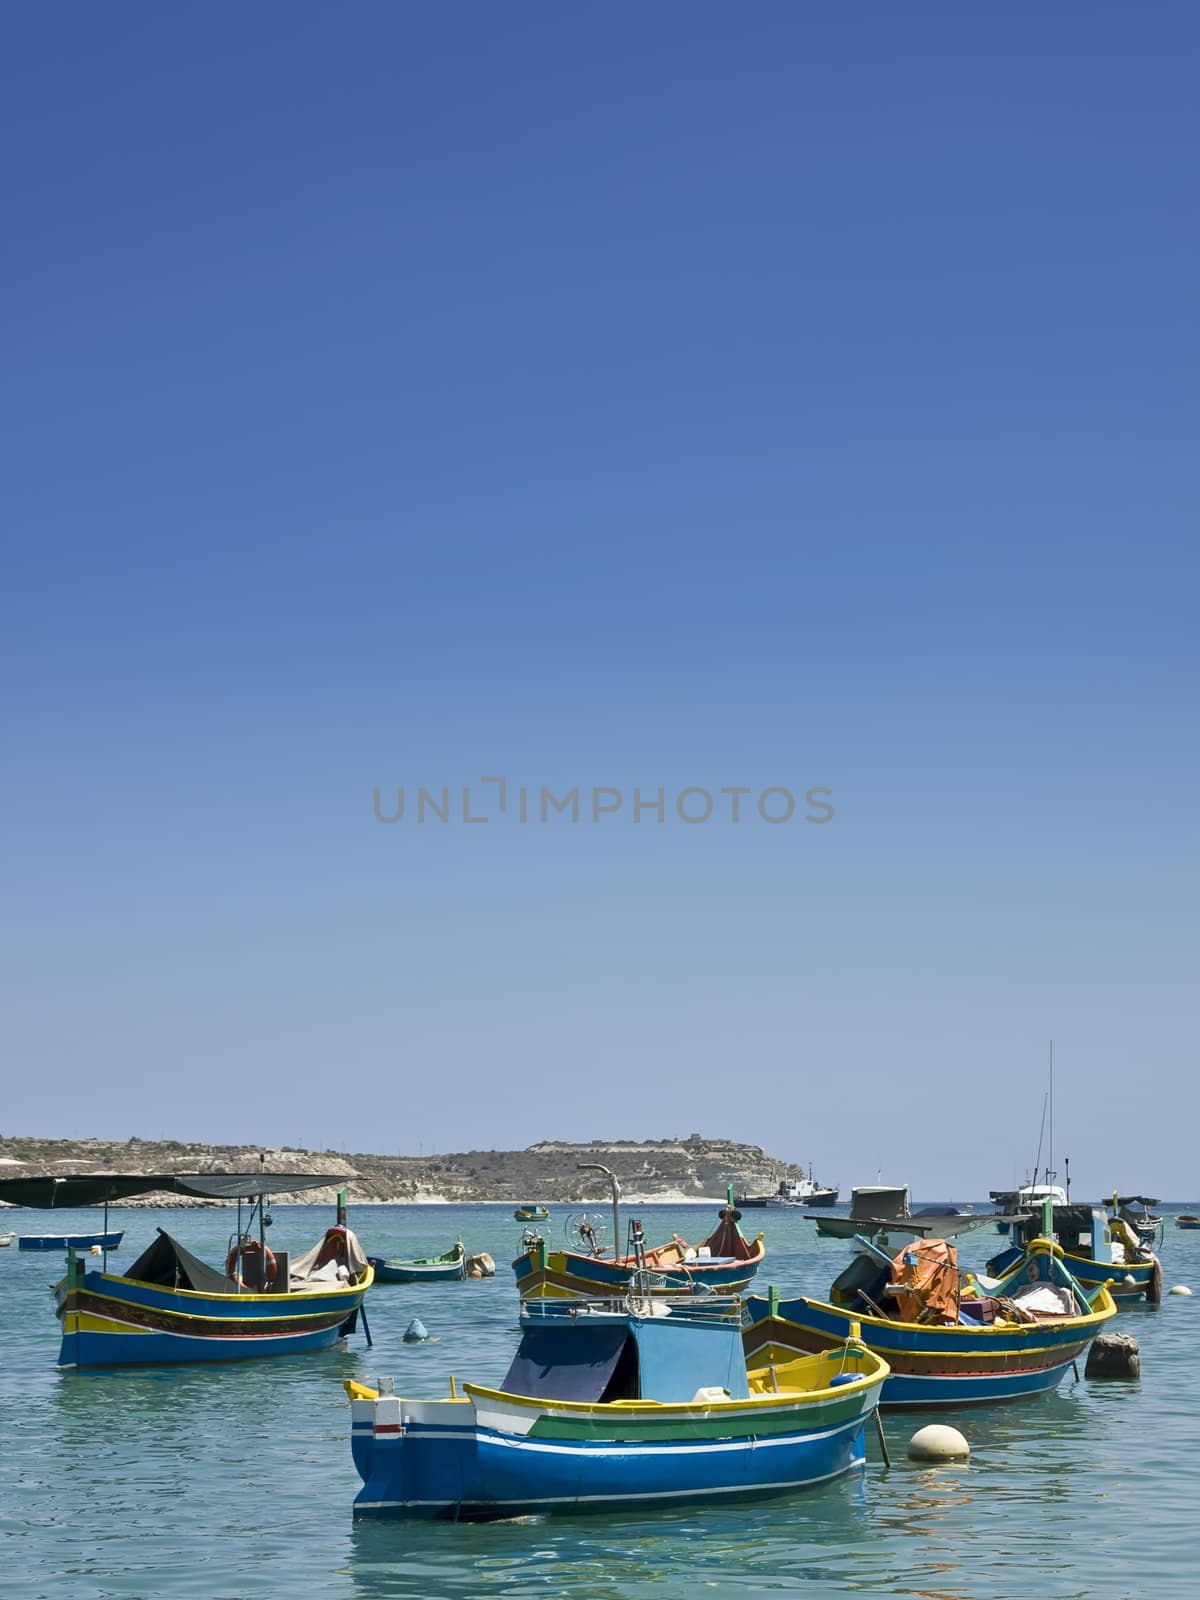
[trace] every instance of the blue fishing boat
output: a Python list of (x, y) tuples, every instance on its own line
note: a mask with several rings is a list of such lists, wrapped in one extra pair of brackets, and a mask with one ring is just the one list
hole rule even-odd
[(441, 1399), (402, 1399), (387, 1379), (374, 1388), (350, 1382), (353, 1457), (363, 1484), (353, 1507), (359, 1515), (439, 1517), (482, 1520), (564, 1510), (576, 1512), (775, 1494), (832, 1479), (864, 1463), (864, 1426), (875, 1411), (888, 1365), (852, 1338), (836, 1350), (750, 1367), (743, 1352), (740, 1301), (717, 1297), (667, 1303), (637, 1292), (623, 1300), (580, 1302), (536, 1301), (522, 1307), (522, 1340), (506, 1376), (496, 1389), (468, 1383)]
[(53, 1235), (18, 1235), (18, 1250), (36, 1251), (75, 1249), (82, 1250), (98, 1248), (105, 1251), (115, 1251), (120, 1245), (124, 1230), (102, 1232)]
[[(80, 1367), (223, 1361), (327, 1349), (354, 1330), (374, 1275), (345, 1219), (344, 1189), (339, 1195), (337, 1221), (308, 1252), (296, 1259), (266, 1247), (267, 1197), (329, 1187), (329, 1175), (272, 1174), (264, 1171), (250, 1174), (132, 1174), (0, 1180), (0, 1201), (47, 1208), (104, 1203), (158, 1191), (237, 1202), (237, 1222), (222, 1269), (206, 1264), (164, 1230), (123, 1275), (92, 1269), (69, 1248), (65, 1275), (55, 1286), (55, 1304), (62, 1331), (59, 1366)], [(243, 1223), (243, 1201), (252, 1202)]]
[(459, 1238), (451, 1250), (440, 1256), (410, 1260), (380, 1258), (373, 1256), (366, 1258), (374, 1271), (376, 1283), (424, 1283), (463, 1280), (466, 1275), (466, 1255), (463, 1243)]
[[(1103, 1208), (1087, 1205), (1052, 1206), (1052, 1232), (1064, 1251), (1064, 1263), (1072, 1275), (1089, 1292), (1106, 1284), (1118, 1305), (1139, 1299), (1158, 1305), (1163, 1293), (1162, 1264), (1151, 1246), (1120, 1216), (1109, 1217)], [(986, 1271), (997, 1277), (1010, 1271), (1036, 1232), (1045, 1230), (1041, 1220), (1026, 1216), (1013, 1222), (1012, 1245), (989, 1260)]]
[(804, 1297), (783, 1301), (776, 1296), (749, 1299), (745, 1342), (748, 1362), (785, 1359), (789, 1352), (837, 1349), (853, 1323), (866, 1346), (887, 1361), (889, 1368), (880, 1403), (884, 1409), (968, 1406), (1017, 1399), (1052, 1390), (1117, 1310), (1104, 1285), (1087, 1292), (1067, 1269), (1060, 1245), (1038, 1238), (998, 1281), (959, 1273), (954, 1247), (943, 1240), (915, 1240), (892, 1257), (861, 1239), (861, 1252), (835, 1282), (828, 1303)]
[[(631, 1221), (627, 1251), (619, 1256), (604, 1251), (594, 1225), (586, 1219), (573, 1223), (573, 1248), (554, 1250), (541, 1236), (526, 1233), (524, 1252), (512, 1263), (522, 1301), (534, 1298), (583, 1298), (624, 1293), (639, 1272), (652, 1293), (662, 1295), (689, 1295), (707, 1289), (726, 1295), (742, 1292), (753, 1279), (766, 1255), (763, 1234), (747, 1241), (739, 1226), (740, 1214), (730, 1203), (720, 1211), (717, 1226), (699, 1245), (691, 1246), (676, 1233), (662, 1245), (646, 1247), (640, 1222)], [(620, 1224), (614, 1201), (614, 1238)]]

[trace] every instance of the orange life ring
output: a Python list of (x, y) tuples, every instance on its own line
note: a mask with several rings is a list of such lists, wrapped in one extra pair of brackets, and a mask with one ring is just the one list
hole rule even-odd
[[(251, 1239), (237, 1242), (231, 1249), (226, 1259), (225, 1268), (226, 1276), (240, 1288), (247, 1287), (245, 1280), (238, 1268), (239, 1257), (258, 1256), (260, 1249), (258, 1240)], [(272, 1288), (277, 1280), (277, 1265), (274, 1253), (267, 1246), (264, 1256), (264, 1267), (255, 1286), (260, 1292)]]

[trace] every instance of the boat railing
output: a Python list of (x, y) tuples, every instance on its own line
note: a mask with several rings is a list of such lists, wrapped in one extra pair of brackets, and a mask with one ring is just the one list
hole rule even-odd
[(520, 1315), (523, 1324), (561, 1320), (576, 1320), (598, 1315), (650, 1317), (699, 1317), (707, 1321), (729, 1319), (748, 1325), (750, 1318), (742, 1296), (722, 1294), (709, 1290), (692, 1294), (686, 1292), (663, 1294), (632, 1287), (621, 1293), (574, 1297), (570, 1299), (534, 1298), (523, 1302)]

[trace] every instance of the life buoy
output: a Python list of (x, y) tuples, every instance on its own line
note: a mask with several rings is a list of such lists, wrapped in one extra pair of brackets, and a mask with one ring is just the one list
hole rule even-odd
[[(226, 1276), (237, 1285), (239, 1289), (248, 1287), (244, 1276), (238, 1271), (239, 1258), (258, 1257), (261, 1247), (257, 1240), (250, 1239), (237, 1242), (230, 1250), (225, 1263)], [(274, 1254), (268, 1246), (264, 1253), (262, 1273), (256, 1274), (258, 1282), (249, 1286), (261, 1291), (272, 1289), (277, 1277), (277, 1266)]]

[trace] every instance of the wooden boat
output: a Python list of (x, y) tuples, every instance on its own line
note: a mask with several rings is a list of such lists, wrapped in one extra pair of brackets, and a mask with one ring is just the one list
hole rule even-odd
[[(1143, 1298), (1156, 1305), (1162, 1298), (1162, 1266), (1155, 1252), (1119, 1217), (1110, 1218), (1101, 1207), (1076, 1204), (1052, 1207), (1052, 1233), (1063, 1248), (1066, 1267), (1087, 1292), (1106, 1284), (1118, 1305)], [(1011, 1246), (987, 1262), (987, 1272), (997, 1277), (1009, 1272), (1035, 1234), (1046, 1231), (1044, 1221), (1027, 1216), (1014, 1220)]]
[(687, 1295), (706, 1288), (725, 1294), (738, 1293), (753, 1280), (766, 1254), (762, 1234), (747, 1242), (738, 1225), (740, 1214), (730, 1205), (721, 1210), (716, 1229), (695, 1248), (675, 1233), (665, 1244), (646, 1249), (640, 1223), (632, 1224), (629, 1251), (619, 1256), (602, 1253), (590, 1224), (583, 1223), (579, 1250), (553, 1250), (538, 1237), (527, 1239), (525, 1252), (512, 1263), (521, 1299), (586, 1297), (624, 1292), (636, 1271), (649, 1275), (650, 1291), (662, 1295)]
[(1143, 1242), (1152, 1244), (1160, 1241), (1164, 1223), (1163, 1217), (1152, 1213), (1150, 1208), (1159, 1204), (1157, 1200), (1139, 1195), (1123, 1197), (1114, 1194), (1113, 1207), (1120, 1219), (1124, 1221)]
[(98, 1233), (87, 1233), (52, 1235), (18, 1235), (18, 1246), (19, 1250), (54, 1250), (75, 1249), (80, 1250), (96, 1248), (111, 1252), (118, 1248), (123, 1237), (124, 1230)]
[(527, 1203), (517, 1207), (513, 1214), (515, 1220), (524, 1222), (535, 1221), (543, 1221), (548, 1219), (550, 1215), (548, 1208), (544, 1205), (532, 1203)]
[(440, 1256), (410, 1260), (367, 1258), (374, 1271), (376, 1283), (403, 1283), (442, 1282), (465, 1279), (466, 1252), (460, 1238), (451, 1250)]
[(564, 1510), (573, 1513), (737, 1497), (759, 1498), (826, 1481), (863, 1465), (865, 1424), (874, 1412), (888, 1368), (883, 1360), (852, 1340), (835, 1351), (750, 1367), (742, 1350), (740, 1301), (708, 1298), (666, 1305), (643, 1294), (616, 1301), (528, 1304), (522, 1310), (522, 1340), (504, 1381), (496, 1389), (469, 1384), (439, 1400), (400, 1398), (386, 1379), (375, 1389), (350, 1382), (353, 1460), (364, 1483), (354, 1503), (355, 1514), (480, 1520)]
[(1185, 1213), (1177, 1215), (1175, 1222), (1176, 1228), (1195, 1230), (1200, 1228), (1200, 1216)]
[(797, 1351), (826, 1351), (839, 1348), (852, 1325), (860, 1328), (863, 1342), (890, 1365), (880, 1401), (883, 1408), (968, 1406), (1021, 1398), (1052, 1390), (1117, 1309), (1105, 1286), (1087, 1293), (1067, 1269), (1061, 1247), (1048, 1239), (1037, 1239), (998, 1282), (959, 1274), (954, 1247), (942, 1239), (912, 1241), (892, 1258), (869, 1244), (834, 1283), (829, 1303), (811, 1299), (750, 1298), (744, 1338), (748, 1363), (778, 1361)]
[[(62, 1330), (59, 1366), (70, 1367), (221, 1361), (326, 1349), (354, 1330), (374, 1275), (345, 1219), (344, 1190), (339, 1194), (338, 1221), (310, 1251), (294, 1261), (265, 1247), (266, 1196), (329, 1187), (329, 1175), (255, 1174), (133, 1174), (0, 1180), (0, 1200), (41, 1207), (96, 1204), (158, 1191), (238, 1201), (237, 1224), (223, 1268), (209, 1267), (163, 1230), (123, 1276), (90, 1269), (69, 1248), (66, 1273), (53, 1290)], [(242, 1224), (242, 1202), (252, 1201), (245, 1228)]]

